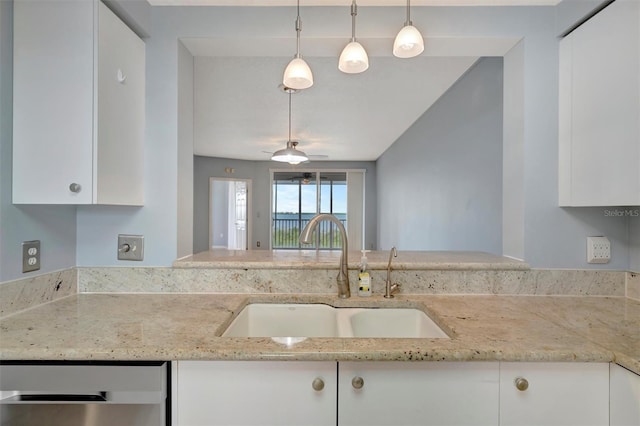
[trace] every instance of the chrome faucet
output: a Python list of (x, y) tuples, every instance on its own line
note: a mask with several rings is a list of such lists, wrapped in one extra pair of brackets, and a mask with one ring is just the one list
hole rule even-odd
[(342, 248), (339, 271), (337, 278), (338, 290), (338, 298), (350, 298), (350, 288), (348, 274), (348, 246), (346, 230), (340, 220), (333, 215), (329, 214), (318, 214), (311, 219), (307, 224), (300, 235), (300, 243), (305, 244), (312, 244), (311, 235), (316, 228), (319, 222), (327, 220), (336, 224), (341, 236)]
[(386, 291), (384, 297), (387, 298), (394, 298), (393, 294), (399, 290), (399, 284), (392, 284), (391, 279), (391, 265), (393, 257), (397, 257), (397, 251), (395, 246), (391, 248), (389, 258), (387, 270)]

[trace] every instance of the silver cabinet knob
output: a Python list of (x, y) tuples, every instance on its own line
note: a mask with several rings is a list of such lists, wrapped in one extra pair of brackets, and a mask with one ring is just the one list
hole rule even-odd
[(80, 184), (76, 183), (71, 183), (69, 186), (69, 190), (74, 193), (78, 193), (80, 192), (82, 188)]
[(312, 388), (316, 391), (321, 391), (323, 390), (325, 385), (324, 381), (320, 378), (315, 378), (312, 383)]
[(363, 388), (364, 384), (364, 381), (362, 377), (357, 376), (352, 379), (352, 385), (354, 389), (359, 389)]
[(528, 389), (529, 385), (528, 380), (522, 377), (519, 377), (515, 379), (514, 383), (516, 387), (519, 391), (525, 391)]

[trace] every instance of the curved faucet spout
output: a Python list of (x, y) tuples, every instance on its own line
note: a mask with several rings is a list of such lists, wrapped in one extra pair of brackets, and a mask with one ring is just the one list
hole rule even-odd
[(346, 231), (340, 220), (333, 215), (329, 214), (318, 214), (311, 219), (307, 224), (300, 235), (300, 243), (305, 244), (312, 244), (312, 235), (320, 221), (329, 221), (335, 223), (337, 226), (341, 236), (342, 247), (339, 272), (337, 277), (338, 291), (338, 298), (350, 298), (350, 288), (348, 274), (348, 244)]
[(389, 256), (387, 271), (386, 287), (386, 291), (384, 297), (387, 298), (394, 298), (393, 293), (397, 291), (399, 287), (399, 284), (392, 284), (391, 277), (391, 273), (392, 267), (391, 265), (393, 257), (397, 257), (397, 251), (395, 246), (391, 248)]

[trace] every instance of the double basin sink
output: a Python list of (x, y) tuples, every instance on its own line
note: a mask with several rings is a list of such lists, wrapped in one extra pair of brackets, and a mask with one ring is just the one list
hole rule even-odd
[(226, 329), (222, 336), (227, 337), (315, 337), (350, 338), (450, 338), (431, 318), (418, 309), (408, 308), (337, 308), (323, 304), (276, 304), (254, 303), (246, 306)]

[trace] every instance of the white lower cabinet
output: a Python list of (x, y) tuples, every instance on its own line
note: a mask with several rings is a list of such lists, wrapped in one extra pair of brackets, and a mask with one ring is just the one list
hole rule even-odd
[[(335, 362), (259, 361), (177, 361), (175, 369), (174, 418), (178, 426), (258, 425), (498, 425), (498, 363), (452, 363), (346, 362), (337, 366)], [(358, 388), (359, 377), (363, 386)]]
[(335, 362), (261, 361), (178, 361), (175, 387), (177, 396), (174, 416), (179, 426), (285, 425), (300, 426), (313, 425), (336, 425), (337, 379)]
[(611, 424), (610, 419), (610, 382), (609, 363), (457, 362), (339, 362), (261, 361), (176, 361), (173, 366), (173, 424), (178, 426), (321, 425), (353, 426), (358, 425), (459, 425), (606, 426), (640, 426), (640, 377), (616, 366), (611, 366)]
[(340, 362), (339, 369), (338, 422), (340, 426), (363, 425), (498, 425), (499, 379), (499, 364), (495, 362), (480, 363), (472, 362), (419, 362), (409, 363), (387, 362)]
[(555, 363), (501, 362), (500, 367), (500, 425), (563, 426), (603, 426), (609, 424), (609, 365), (605, 363)]
[(610, 426), (635, 426), (640, 425), (640, 376), (615, 364), (611, 364), (610, 369)]

